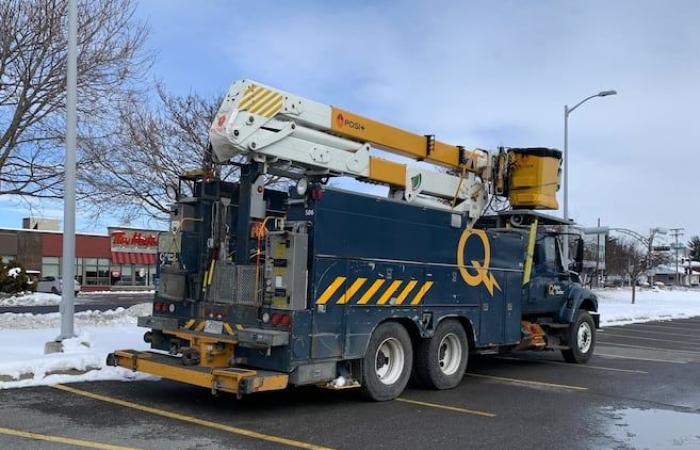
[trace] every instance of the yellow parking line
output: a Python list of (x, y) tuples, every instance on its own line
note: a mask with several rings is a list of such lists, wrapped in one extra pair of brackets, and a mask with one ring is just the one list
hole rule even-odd
[(434, 403), (420, 401), (408, 399), (401, 397), (396, 399), (397, 401), (411, 404), (435, 408), (447, 410), (455, 412), (463, 413), (481, 416), (486, 417), (496, 417), (496, 414), (491, 413), (483, 411), (467, 409), (458, 407)]
[(118, 405), (163, 417), (190, 423), (251, 438), (293, 447), (314, 450), (331, 450), (329, 448), (305, 442), (267, 434), (210, 421), (153, 407), (143, 405), (74, 388), (63, 385), (55, 385), (54, 388), (67, 392), (97, 400)]
[(467, 373), (468, 376), (494, 380), (497, 381), (541, 387), (545, 387), (563, 389), (578, 391), (585, 391), (589, 389), (585, 387), (567, 385), (544, 382), (518, 379), (495, 376), (481, 374), (471, 373)]
[(88, 448), (107, 450), (139, 450), (132, 447), (128, 447), (106, 444), (97, 442), (52, 435), (41, 434), (32, 432), (27, 432), (8, 428), (0, 427), (0, 434), (30, 439), (50, 442)]

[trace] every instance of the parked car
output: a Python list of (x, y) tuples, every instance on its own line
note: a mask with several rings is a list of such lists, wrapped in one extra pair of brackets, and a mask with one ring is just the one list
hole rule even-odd
[[(63, 290), (63, 282), (62, 278), (53, 276), (48, 276), (40, 279), (37, 283), (36, 288), (36, 292), (44, 292), (48, 293), (61, 294)], [(81, 286), (77, 279), (74, 282), (74, 288), (76, 296), (80, 292)]]

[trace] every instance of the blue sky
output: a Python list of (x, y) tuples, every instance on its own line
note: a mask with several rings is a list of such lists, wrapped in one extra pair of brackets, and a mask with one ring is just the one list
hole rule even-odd
[[(685, 226), (689, 233), (700, 233), (700, 214), (693, 204), (700, 157), (700, 126), (696, 107), (700, 102), (700, 2), (600, 1), (482, 1), (266, 2), (149, 0), (141, 2), (137, 14), (151, 24), (149, 46), (159, 54), (152, 73), (176, 93), (221, 94), (234, 79), (251, 78), (282, 89), (424, 133), (433, 133), (443, 140), (468, 147), (493, 148), (499, 145), (563, 147), (563, 106), (603, 89), (617, 89), (620, 95), (590, 101), (570, 117), (570, 208), (573, 216), (586, 225), (601, 217), (604, 224), (630, 227), (642, 232), (653, 226)], [(22, 213), (14, 212), (1, 216), (0, 225), (17, 227)], [(82, 218), (78, 226), (87, 229), (96, 227)]]

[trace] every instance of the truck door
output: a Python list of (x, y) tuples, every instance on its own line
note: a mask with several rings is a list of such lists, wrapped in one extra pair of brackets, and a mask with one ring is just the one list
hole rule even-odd
[[(479, 341), (481, 345), (489, 346), (490, 345), (501, 345), (504, 341), (504, 336), (506, 291), (495, 289), (492, 295), (484, 289), (481, 294), (481, 311), (480, 332)], [(506, 277), (496, 275), (499, 285), (505, 285)]]
[(533, 275), (528, 286), (528, 304), (527, 311), (534, 313), (544, 313), (558, 310), (564, 298), (564, 291), (567, 284), (568, 278), (562, 264), (560, 247), (557, 238), (552, 235), (545, 235), (538, 240), (533, 257)]
[(482, 288), (481, 297), (481, 317), (479, 342), (484, 345), (494, 344), (498, 345), (516, 342), (520, 337), (520, 330), (522, 279), (520, 263), (515, 255), (522, 255), (524, 242), (521, 235), (516, 233), (497, 233), (490, 233), (490, 267), (490, 272), (495, 278), (497, 285), (490, 289)]

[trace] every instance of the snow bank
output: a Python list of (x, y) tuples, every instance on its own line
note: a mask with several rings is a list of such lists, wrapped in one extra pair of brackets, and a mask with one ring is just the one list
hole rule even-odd
[[(64, 352), (44, 355), (44, 345), (59, 336), (60, 314), (33, 315), (29, 314), (0, 314), (0, 341), (4, 343), (0, 348), (0, 389), (74, 382), (101, 380), (115, 380), (154, 379), (152, 377), (121, 368), (104, 366), (107, 354), (117, 349), (130, 349), (145, 350), (150, 346), (141, 339), (145, 330), (136, 326), (136, 317), (150, 312), (150, 303), (129, 308), (103, 312), (91, 311), (76, 314), (76, 329), (80, 332), (78, 337), (64, 341)], [(86, 371), (80, 374), (70, 374), (71, 371)], [(68, 372), (64, 374), (46, 374), (56, 372)]]
[(631, 304), (632, 293), (630, 288), (618, 288), (614, 289), (599, 289), (594, 291), (598, 297), (601, 317), (601, 325), (605, 326), (620, 325), (660, 320), (667, 320), (700, 316), (700, 291), (691, 289), (636, 289), (636, 304)]
[(49, 293), (38, 293), (34, 292), (32, 293), (27, 293), (19, 294), (4, 298), (0, 297), (0, 306), (4, 307), (11, 306), (34, 306), (55, 305), (60, 303), (61, 299), (60, 295)]
[[(75, 313), (75, 324), (77, 327), (105, 325), (110, 326), (119, 325), (136, 324), (138, 316), (144, 316), (150, 314), (152, 305), (149, 303), (143, 303), (131, 307), (127, 309), (120, 307), (116, 309), (104, 311), (91, 310)], [(0, 314), (0, 329), (10, 328), (21, 329), (56, 328), (60, 326), (60, 313), (54, 313), (43, 314), (21, 313), (8, 313)]]

